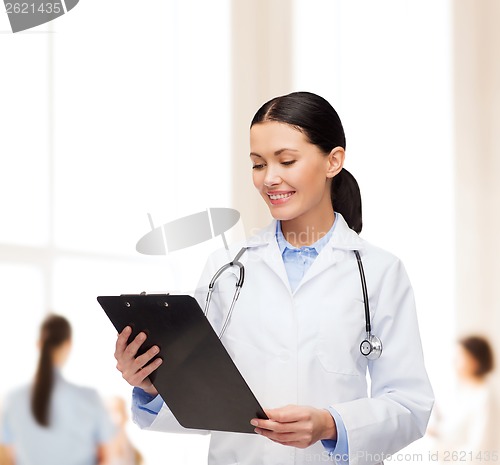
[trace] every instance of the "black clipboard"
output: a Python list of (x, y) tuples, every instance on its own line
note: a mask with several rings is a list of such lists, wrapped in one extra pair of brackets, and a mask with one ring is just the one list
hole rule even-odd
[(254, 433), (254, 427), (249, 423), (252, 418), (267, 419), (267, 416), (210, 324), (196, 300), (188, 295), (151, 294), (141, 295), (101, 296), (96, 298), (119, 333), (127, 326), (131, 326), (133, 331), (129, 339), (129, 343), (142, 331), (148, 335), (147, 339), (140, 349), (139, 354), (144, 353), (155, 344), (161, 349), (157, 357), (163, 358), (163, 363), (150, 377), (153, 384), (180, 424), (185, 428), (246, 433)]

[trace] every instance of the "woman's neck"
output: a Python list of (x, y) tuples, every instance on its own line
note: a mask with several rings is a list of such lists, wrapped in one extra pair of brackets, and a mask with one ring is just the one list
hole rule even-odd
[(308, 246), (316, 242), (327, 234), (334, 222), (335, 216), (333, 209), (328, 211), (328, 213), (323, 216), (309, 217), (306, 215), (290, 220), (285, 220), (281, 221), (281, 228), (283, 235), (288, 242), (295, 247), (299, 247)]

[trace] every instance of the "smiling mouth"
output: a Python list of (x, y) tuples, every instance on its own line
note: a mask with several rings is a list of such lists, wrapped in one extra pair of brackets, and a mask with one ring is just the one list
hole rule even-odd
[(271, 200), (275, 200), (284, 199), (289, 197), (295, 193), (293, 192), (287, 192), (289, 193), (276, 194), (272, 194), (268, 193), (268, 195)]

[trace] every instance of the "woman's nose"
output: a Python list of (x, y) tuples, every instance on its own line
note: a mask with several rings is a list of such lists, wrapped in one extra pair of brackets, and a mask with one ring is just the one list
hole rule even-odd
[(264, 181), (264, 185), (265, 187), (269, 187), (277, 185), (279, 185), (282, 181), (281, 177), (279, 175), (276, 170), (268, 168)]

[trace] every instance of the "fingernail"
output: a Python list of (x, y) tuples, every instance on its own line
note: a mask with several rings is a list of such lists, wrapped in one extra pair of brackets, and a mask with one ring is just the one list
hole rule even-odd
[(256, 428), (254, 430), (254, 432), (257, 434), (262, 434), (259, 432), (261, 431)]
[(253, 420), (250, 422), (252, 426), (258, 426), (258, 422), (257, 420)]

